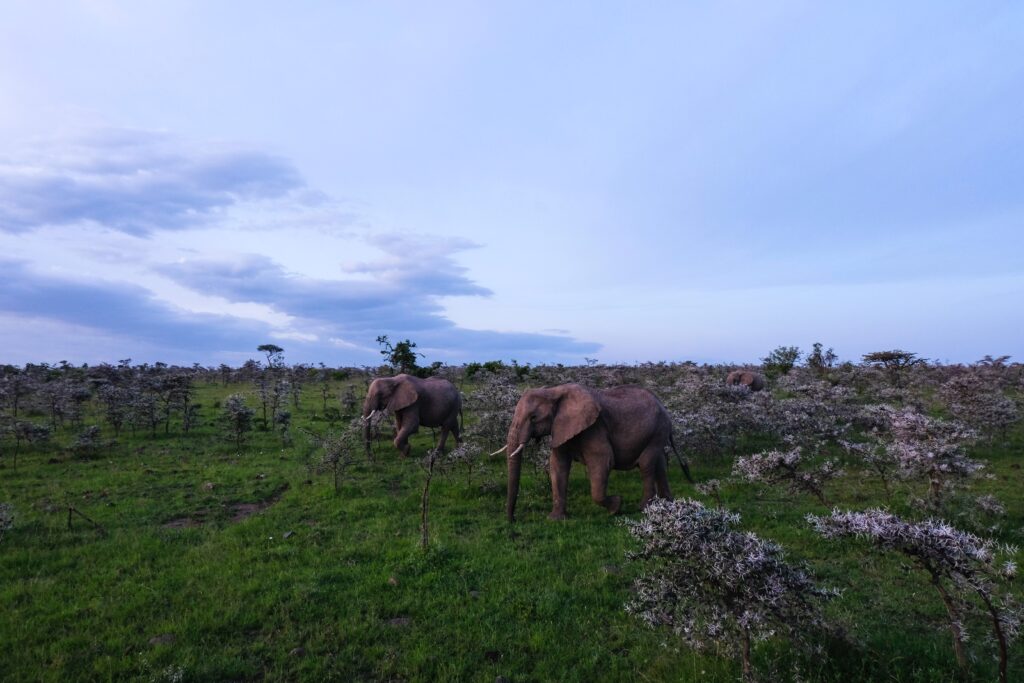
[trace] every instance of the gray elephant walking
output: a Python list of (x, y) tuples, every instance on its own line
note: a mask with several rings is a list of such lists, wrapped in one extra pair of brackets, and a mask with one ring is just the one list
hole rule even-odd
[(389, 412), (395, 415), (397, 426), (394, 444), (404, 457), (410, 454), (409, 437), (418, 431), (419, 426), (440, 428), (439, 446), (443, 452), (449, 432), (453, 434), (457, 444), (461, 443), (460, 421), (462, 413), (462, 401), (458, 389), (448, 380), (437, 378), (422, 379), (408, 374), (400, 374), (393, 377), (378, 378), (371, 383), (363, 405), (364, 437), (367, 451), (371, 449), (370, 434), (370, 419), (375, 412)]
[[(519, 487), (523, 450), (530, 439), (551, 435), (550, 473), (553, 501), (550, 519), (565, 519), (568, 477), (572, 461), (581, 460), (587, 468), (593, 501), (615, 515), (621, 507), (621, 497), (607, 495), (607, 483), (611, 469), (626, 470), (639, 467), (643, 481), (642, 508), (656, 496), (672, 499), (667, 474), (667, 448), (675, 449), (670, 418), (665, 408), (653, 393), (639, 386), (625, 386), (596, 390), (576, 384), (564, 384), (526, 391), (518, 402), (504, 449), (508, 454), (507, 518), (513, 522)], [(686, 478), (692, 482), (688, 466), (680, 459)]]

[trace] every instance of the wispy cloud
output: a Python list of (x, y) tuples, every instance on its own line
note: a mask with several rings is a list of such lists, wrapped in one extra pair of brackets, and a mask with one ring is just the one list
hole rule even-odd
[(171, 350), (177, 357), (188, 356), (188, 350), (196, 351), (195, 360), (199, 360), (211, 351), (228, 352), (253, 348), (252, 341), (269, 336), (270, 328), (265, 323), (233, 316), (190, 313), (158, 300), (145, 288), (123, 283), (95, 281), (91, 282), (36, 272), (25, 262), (0, 259), (0, 266), (5, 274), (5, 286), (0, 289), (0, 312), (27, 319), (42, 319), (91, 330), (122, 341), (123, 353), (131, 354), (132, 345)]
[[(6, 279), (0, 298), (0, 316), (7, 321), (35, 321), (32, 329), (73, 328), (78, 339), (104, 340), (89, 358), (104, 360), (114, 345), (121, 355), (139, 357), (134, 348), (166, 353), (173, 360), (237, 358), (270, 339), (286, 341), (296, 360), (371, 363), (379, 359), (373, 340), (381, 334), (413, 339), (436, 360), (456, 361), (499, 357), (533, 361), (557, 359), (575, 360), (599, 346), (573, 339), (568, 333), (501, 332), (463, 328), (446, 316), (443, 300), (449, 297), (490, 297), (493, 291), (475, 281), (459, 258), (480, 245), (460, 237), (377, 230), (305, 184), (290, 162), (261, 152), (222, 145), (199, 145), (159, 133), (108, 130), (41, 144), (30, 154), (14, 155), (0, 162), (0, 247), (9, 246), (8, 257), (0, 263)], [(356, 255), (349, 261), (335, 263), (337, 277), (327, 276), (330, 250)], [(316, 277), (303, 269), (314, 254), (321, 270)]]
[(34, 144), (31, 151), (0, 158), (0, 231), (23, 232), (45, 226), (90, 223), (135, 235), (145, 235), (157, 230), (177, 230), (204, 225), (214, 215), (242, 201), (282, 197), (305, 189), (303, 179), (288, 161), (262, 152), (223, 145), (193, 145), (167, 134), (144, 131), (106, 130)]

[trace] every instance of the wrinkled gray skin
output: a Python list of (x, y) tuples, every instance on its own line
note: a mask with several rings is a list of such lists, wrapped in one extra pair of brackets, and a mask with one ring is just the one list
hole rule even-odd
[[(593, 500), (614, 515), (621, 508), (621, 497), (607, 495), (607, 482), (611, 469), (626, 470), (639, 467), (643, 480), (643, 496), (641, 504), (643, 508), (656, 496), (672, 499), (667, 476), (666, 447), (674, 447), (669, 415), (658, 399), (649, 390), (636, 386), (622, 386), (598, 391), (576, 384), (564, 384), (558, 386), (527, 390), (518, 402), (508, 434), (506, 446), (508, 461), (507, 518), (513, 522), (518, 494), (523, 453), (515, 451), (531, 440), (551, 434), (550, 470), (553, 504), (549, 518), (560, 520), (566, 517), (566, 498), (568, 477), (573, 460), (583, 461), (587, 469)], [(688, 469), (681, 459), (687, 479), (691, 479)]]
[(443, 452), (449, 431), (453, 434), (457, 444), (461, 443), (459, 422), (462, 410), (461, 397), (456, 387), (447, 380), (439, 378), (422, 379), (406, 374), (400, 374), (393, 377), (375, 379), (370, 385), (363, 407), (362, 415), (367, 424), (364, 428), (364, 439), (367, 451), (371, 449), (369, 416), (373, 410), (394, 413), (397, 427), (394, 445), (404, 456), (408, 456), (410, 451), (409, 437), (421, 427), (440, 427), (439, 446)]
[(726, 378), (726, 384), (734, 386), (743, 385), (747, 386), (752, 391), (759, 391), (763, 389), (765, 385), (765, 379), (761, 374), (749, 371), (736, 370), (729, 373)]

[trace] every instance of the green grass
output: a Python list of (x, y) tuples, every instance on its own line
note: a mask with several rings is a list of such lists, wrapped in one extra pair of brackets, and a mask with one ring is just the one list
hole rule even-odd
[[(384, 442), (373, 464), (360, 459), (346, 473), (337, 496), (329, 475), (308, 476), (301, 437), (285, 449), (273, 433), (255, 432), (241, 453), (215, 433), (213, 402), (241, 387), (201, 386), (205, 425), (188, 435), (123, 435), (116, 447), (94, 460), (79, 461), (55, 447), (22, 453), (15, 471), (7, 451), (0, 472), (0, 500), (14, 504), (17, 520), (0, 545), (0, 680), (76, 681), (117, 680), (351, 680), (566, 681), (731, 681), (739, 678), (739, 667), (726, 656), (694, 654), (668, 632), (649, 630), (623, 611), (635, 570), (624, 556), (631, 543), (625, 528), (590, 501), (582, 465), (573, 467), (566, 523), (549, 522), (550, 485), (526, 466), (516, 525), (504, 522), (504, 460), (500, 455), (468, 484), (463, 469), (434, 480), (431, 498), (431, 549), (419, 549), (419, 507), (423, 472)], [(810, 680), (958, 681), (941, 605), (926, 580), (899, 558), (870, 554), (862, 544), (826, 542), (811, 534), (803, 515), (826, 511), (812, 499), (751, 486), (726, 485), (725, 504), (742, 514), (744, 527), (782, 543), (791, 559), (808, 561), (823, 584), (844, 589), (828, 613), (848, 630), (848, 642), (826, 642), (828, 658), (803, 659), (781, 641), (757, 647), (754, 662), (767, 679), (787, 679), (794, 665)], [(995, 479), (978, 484), (1009, 504), (1001, 539), (1018, 543), (1024, 517), (1019, 430), (1009, 443), (975, 454), (988, 461)], [(853, 472), (828, 490), (835, 505), (859, 509), (884, 502), (878, 483)], [(639, 515), (640, 476), (636, 471), (612, 473), (610, 491), (624, 496), (626, 516)], [(287, 485), (278, 502), (241, 522), (231, 522), (233, 504), (262, 502)], [(730, 461), (693, 461), (698, 481), (728, 475)], [(973, 640), (977, 680), (995, 680), (990, 653)], [(295, 426), (326, 427), (312, 418), (320, 399), (309, 393)], [(675, 467), (670, 474), (675, 494), (700, 498)], [(1010, 680), (1024, 677), (1024, 653), (1018, 644), (1011, 653)], [(179, 518), (202, 518), (202, 526), (174, 530), (163, 525)], [(77, 516), (67, 529), (69, 504), (103, 527), (105, 535)], [(414, 440), (414, 454), (423, 454), (431, 436), (428, 429)]]

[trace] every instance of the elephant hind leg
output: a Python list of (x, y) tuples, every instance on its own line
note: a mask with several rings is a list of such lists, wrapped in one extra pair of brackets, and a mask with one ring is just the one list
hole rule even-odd
[(645, 508), (655, 496), (668, 500), (672, 500), (672, 494), (669, 486), (667, 474), (667, 464), (663, 448), (659, 448), (652, 445), (645, 449), (638, 461), (639, 466), (643, 480), (643, 497), (641, 501), (641, 509)]
[(441, 426), (439, 441), (438, 439), (437, 446), (442, 454), (446, 453), (445, 452), (446, 443), (450, 429), (446, 424)]

